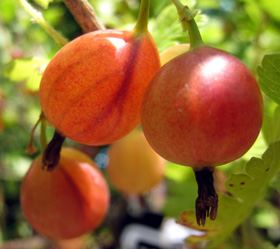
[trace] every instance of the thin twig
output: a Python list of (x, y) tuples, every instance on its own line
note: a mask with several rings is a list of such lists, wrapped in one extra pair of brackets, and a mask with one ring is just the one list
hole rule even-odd
[(43, 17), (41, 12), (37, 10), (30, 4), (25, 0), (18, 0), (19, 4), (20, 3), (27, 13), (28, 13), (33, 17), (34, 21), (40, 25), (59, 45), (63, 46), (68, 43), (68, 40), (51, 26)]
[(87, 0), (63, 0), (65, 4), (74, 17), (75, 19), (82, 29), (84, 33), (86, 33), (92, 31), (105, 29), (105, 28), (98, 18), (93, 8)]

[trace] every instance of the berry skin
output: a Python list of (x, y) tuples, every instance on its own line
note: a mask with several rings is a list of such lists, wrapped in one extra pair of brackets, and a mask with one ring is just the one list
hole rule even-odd
[(73, 149), (67, 148), (63, 148), (61, 152), (61, 157), (58, 165), (54, 171), (50, 172), (43, 171), (41, 168), (42, 156), (40, 156), (34, 160), (22, 183), (20, 198), (23, 212), (27, 220), (34, 229), (40, 234), (52, 239), (68, 239), (78, 237), (98, 227), (105, 217), (109, 204), (109, 191), (106, 183), (101, 173), (91, 159), (83, 153)]
[(132, 131), (140, 122), (140, 111), (142, 99), (147, 86), (152, 77), (160, 66), (158, 51), (151, 36), (148, 31), (137, 34), (131, 31), (101, 30), (85, 34), (77, 38), (66, 45), (56, 54), (47, 67), (42, 78), (39, 91), (40, 101), (44, 113), (51, 123), (65, 136), (77, 142), (90, 145), (102, 145), (112, 143)]
[(228, 163), (240, 157), (249, 150), (255, 141), (260, 131), (263, 117), (263, 102), (259, 87), (253, 75), (243, 63), (227, 52), (204, 45), (181, 55), (170, 61), (161, 68), (153, 78), (142, 101), (141, 118), (142, 128), (147, 139), (156, 152), (166, 159), (178, 164), (190, 166), (197, 170), (204, 167), (212, 167)]
[(165, 167), (165, 160), (156, 153), (150, 146), (141, 130), (134, 130), (134, 131), (111, 145), (109, 149), (109, 162), (107, 170), (108, 176), (109, 179), (116, 188), (126, 194), (142, 194), (150, 190), (164, 179)]

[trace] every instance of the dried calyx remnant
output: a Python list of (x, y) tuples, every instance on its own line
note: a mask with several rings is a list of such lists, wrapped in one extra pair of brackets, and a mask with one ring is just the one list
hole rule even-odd
[(204, 226), (206, 221), (206, 217), (210, 217), (211, 220), (215, 220), (217, 215), (218, 205), (218, 196), (215, 190), (213, 183), (214, 183), (213, 174), (214, 168), (208, 168), (206, 167), (200, 170), (196, 171), (194, 171), (195, 175), (198, 186), (198, 196), (196, 200), (196, 218), (198, 225), (200, 225)]
[(60, 156), (60, 152), (64, 141), (66, 137), (64, 136), (56, 130), (52, 139), (45, 149), (43, 154), (42, 165), (42, 169), (47, 171), (51, 171), (55, 169), (55, 168), (59, 162)]

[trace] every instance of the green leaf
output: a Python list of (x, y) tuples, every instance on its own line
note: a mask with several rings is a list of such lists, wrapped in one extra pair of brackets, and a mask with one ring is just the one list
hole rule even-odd
[(259, 65), (257, 69), (258, 77), (258, 81), (263, 92), (279, 105), (280, 105), (280, 53), (271, 53), (273, 54), (269, 54), (265, 55), (262, 61), (261, 65)]
[(225, 186), (230, 195), (219, 194), (219, 203), (218, 214), (216, 220), (207, 220), (204, 228), (197, 225), (195, 215), (195, 211), (191, 210), (187, 210), (180, 215), (179, 223), (194, 229), (203, 231), (206, 233), (202, 236), (192, 236), (187, 239), (188, 242), (195, 244), (207, 241), (207, 248), (217, 248), (217, 246), (223, 243), (232, 233), (251, 213), (256, 201), (262, 198), (271, 180), (279, 170), (280, 166), (280, 141), (272, 143), (263, 155), (261, 159), (257, 158), (253, 158), (245, 165), (245, 173), (233, 174), (229, 177), (225, 183)]
[(35, 59), (31, 58), (29, 59), (19, 59), (11, 61), (4, 70), (3, 75), (8, 78), (12, 81), (16, 82), (21, 81), (26, 81), (26, 85), (27, 89), (33, 91), (37, 91), (39, 88), (40, 81), (42, 76), (42, 74), (49, 61), (44, 59)]

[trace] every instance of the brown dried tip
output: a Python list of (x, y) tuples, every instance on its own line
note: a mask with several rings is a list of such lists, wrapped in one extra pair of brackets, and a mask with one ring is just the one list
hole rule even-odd
[(52, 139), (45, 149), (43, 154), (42, 165), (42, 169), (45, 170), (50, 171), (54, 170), (58, 163), (60, 158), (60, 153), (62, 146), (63, 143), (66, 137), (62, 135), (56, 130)]
[(31, 155), (35, 154), (37, 151), (36, 147), (31, 143), (30, 142), (26, 149), (26, 152)]
[(203, 168), (202, 170), (196, 171), (195, 172), (196, 179), (198, 186), (198, 196), (196, 200), (196, 214), (197, 224), (200, 225), (204, 226), (206, 222), (206, 218), (210, 216), (210, 220), (215, 220), (217, 215), (218, 205), (218, 196), (215, 190), (213, 183), (214, 183), (213, 174), (213, 168)]

